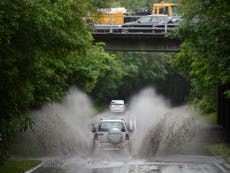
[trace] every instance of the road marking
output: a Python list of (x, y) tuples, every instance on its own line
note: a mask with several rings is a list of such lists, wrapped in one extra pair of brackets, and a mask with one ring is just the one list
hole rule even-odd
[(43, 161), (42, 163), (33, 168), (31, 168), (31, 169), (26, 171), (25, 173), (31, 173), (40, 167), (45, 163)]
[(223, 168), (220, 164), (216, 163), (214, 164), (224, 173), (230, 173), (228, 171)]

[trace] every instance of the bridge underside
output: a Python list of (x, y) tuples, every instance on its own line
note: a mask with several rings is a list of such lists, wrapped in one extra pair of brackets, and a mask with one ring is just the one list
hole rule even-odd
[(104, 42), (105, 44), (105, 50), (112, 51), (142, 51), (163, 52), (176, 52), (180, 51), (180, 40), (177, 38), (171, 38), (164, 35), (166, 34), (154, 34), (150, 33), (146, 34), (140, 33), (94, 33), (93, 36), (96, 42)]

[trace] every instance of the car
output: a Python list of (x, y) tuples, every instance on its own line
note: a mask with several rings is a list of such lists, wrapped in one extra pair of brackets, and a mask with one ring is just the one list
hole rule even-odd
[(124, 100), (112, 100), (109, 107), (111, 112), (124, 112), (126, 108), (126, 106), (124, 102)]
[(127, 128), (126, 123), (123, 119), (118, 120), (111, 120), (105, 119), (107, 120), (100, 120), (98, 124), (97, 125), (93, 127), (92, 131), (94, 135), (93, 138), (93, 151), (98, 150), (126, 150), (130, 152), (131, 152), (131, 135), (132, 131)]
[[(170, 19), (166, 22), (168, 23), (161, 23), (155, 25), (154, 28), (154, 29), (156, 33), (165, 32), (165, 27), (167, 27), (166, 29), (168, 30), (166, 32), (170, 31), (177, 28), (180, 23), (182, 22), (182, 18), (179, 16), (173, 16), (168, 18)], [(167, 26), (165, 25), (167, 24)]]
[(154, 32), (154, 29), (153, 29), (155, 25), (164, 24), (169, 21), (169, 16), (160, 14), (153, 14), (155, 15), (150, 15), (144, 16), (139, 19), (136, 21), (132, 22), (128, 22), (120, 26), (120, 32)]

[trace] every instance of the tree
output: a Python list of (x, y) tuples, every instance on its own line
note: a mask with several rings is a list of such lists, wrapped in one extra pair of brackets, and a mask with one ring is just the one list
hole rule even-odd
[(173, 105), (183, 104), (188, 93), (188, 83), (180, 76), (169, 67), (168, 60), (171, 58), (172, 54), (162, 53), (136, 52), (114, 52), (114, 57), (111, 61), (110, 71), (109, 71), (103, 76), (100, 77), (95, 87), (92, 91), (92, 97), (96, 99), (97, 104), (105, 104), (109, 103), (113, 99), (129, 99), (132, 95), (136, 93), (141, 89), (147, 86), (152, 86), (156, 88), (159, 93), (165, 96), (171, 100)]
[(139, 11), (141, 9), (151, 10), (152, 9), (153, 1), (151, 0), (123, 0), (119, 2), (121, 3), (121, 5), (125, 7), (130, 11)]
[(121, 81), (123, 78), (125, 74), (125, 70), (123, 65), (122, 63), (117, 56), (113, 55), (112, 54), (108, 60), (107, 59), (108, 66), (106, 72), (98, 78), (95, 88), (92, 90), (91, 94), (93, 97), (95, 101), (98, 105), (103, 105), (108, 103), (113, 99), (118, 97), (119, 93), (119, 88), (121, 85)]
[(90, 10), (95, 10), (93, 5), (102, 5), (100, 1), (69, 0), (65, 1), (59, 0), (45, 0), (41, 1), (27, 0), (13, 0), (15, 1), (2, 0), (0, 4), (0, 77), (1, 81), (0, 90), (1, 95), (0, 100), (0, 133), (1, 137), (0, 146), (0, 162), (7, 158), (7, 152), (10, 140), (19, 132), (23, 131), (32, 126), (31, 118), (25, 114), (32, 109), (40, 107), (43, 104), (52, 100), (61, 100), (67, 88), (72, 85), (76, 85), (86, 92), (90, 92), (94, 87), (98, 78), (108, 70), (107, 60), (111, 57), (99, 46), (92, 44), (92, 36), (82, 18), (87, 15)]
[(179, 34), (184, 41), (182, 47), (182, 51), (175, 56), (171, 61), (172, 66), (191, 81), (192, 90), (191, 95), (191, 100), (197, 103), (203, 112), (207, 113), (216, 111), (217, 107), (217, 86), (219, 83), (226, 84), (230, 82), (230, 71), (229, 62), (230, 51), (229, 53), (230, 39), (229, 35), (230, 29), (230, 16), (229, 12), (230, 8), (230, 4), (226, 1), (222, 0), (218, 1), (214, 0), (207, 0), (203, 1), (201, 0), (189, 1), (181, 0), (180, 3), (184, 23), (180, 29)]

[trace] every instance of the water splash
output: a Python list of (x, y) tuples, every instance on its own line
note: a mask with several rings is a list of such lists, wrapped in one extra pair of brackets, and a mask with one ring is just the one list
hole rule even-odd
[(23, 154), (31, 156), (52, 156), (80, 154), (87, 154), (90, 149), (92, 135), (89, 129), (89, 123), (93, 114), (93, 107), (90, 100), (88, 96), (77, 89), (72, 87), (66, 95), (65, 100), (61, 103), (51, 103), (44, 106), (41, 110), (35, 111), (31, 115), (35, 123), (32, 130), (29, 130), (24, 134), (18, 137), (17, 141), (18, 149), (21, 146), (27, 146), (26, 152), (24, 148)]
[[(67, 94), (63, 103), (56, 103), (48, 104), (41, 109), (32, 113), (32, 116), (36, 124), (33, 128), (33, 130), (29, 130), (18, 138), (17, 143), (17, 149), (24, 145), (23, 154), (30, 156), (50, 156), (73, 155), (85, 156), (89, 154), (91, 150), (92, 140), (93, 136), (90, 130), (90, 125), (92, 122), (94, 115), (94, 108), (88, 96), (77, 89), (72, 88)], [(145, 157), (151, 157), (158, 154), (174, 152), (194, 137), (194, 129), (195, 123), (193, 118), (196, 113), (188, 107), (184, 106), (176, 108), (171, 108), (168, 101), (162, 97), (156, 94), (155, 90), (151, 88), (148, 88), (141, 91), (136, 95), (132, 97), (128, 107), (129, 114), (136, 119), (136, 129), (132, 137), (133, 153), (135, 155), (141, 154)], [(108, 111), (104, 111), (103, 115), (107, 114)]]
[(156, 155), (167, 154), (174, 152), (176, 152), (188, 142), (192, 140), (195, 135), (196, 123), (194, 118), (197, 113), (194, 110), (187, 106), (183, 106), (175, 108), (170, 107), (169, 102), (165, 99), (157, 94), (153, 88), (146, 88), (139, 93), (131, 99), (130, 106), (130, 112), (135, 115), (137, 124), (136, 132), (134, 133), (133, 140), (134, 150), (136, 155), (141, 155), (145, 157), (151, 157)]

